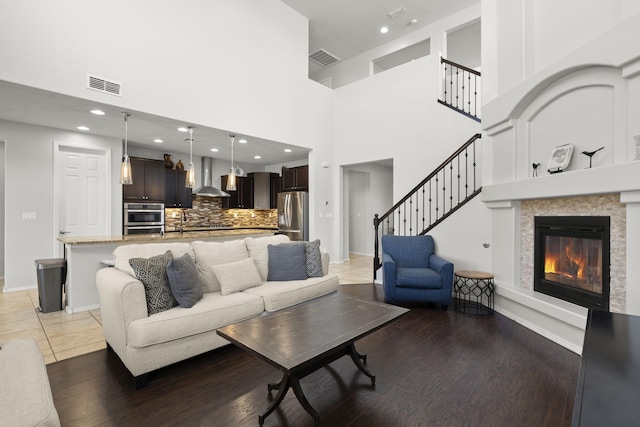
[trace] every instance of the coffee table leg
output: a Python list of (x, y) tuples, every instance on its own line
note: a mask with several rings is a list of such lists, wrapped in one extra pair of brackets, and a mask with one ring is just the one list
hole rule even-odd
[(369, 377), (371, 379), (372, 385), (375, 385), (375, 377), (363, 364), (361, 360), (366, 361), (366, 356), (360, 354), (356, 351), (355, 347), (352, 343), (348, 350), (348, 352), (356, 366), (360, 369), (359, 370)]
[(292, 387), (296, 396), (303, 407), (314, 419), (316, 426), (319, 422), (319, 414), (314, 409), (311, 405), (306, 398), (300, 385), (299, 378), (294, 375), (291, 379)]
[(272, 413), (275, 409), (282, 401), (291, 385), (291, 380), (289, 375), (285, 374), (282, 379), (280, 383), (276, 384), (268, 384), (268, 389), (270, 393), (274, 389), (278, 389), (278, 392), (274, 401), (272, 401), (264, 414), (259, 416), (259, 425), (262, 426), (266, 417)]

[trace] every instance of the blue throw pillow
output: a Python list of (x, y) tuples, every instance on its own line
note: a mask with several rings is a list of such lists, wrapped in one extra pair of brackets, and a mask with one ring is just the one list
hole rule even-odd
[(268, 245), (268, 272), (267, 281), (280, 281), (303, 280), (307, 279), (307, 271), (305, 257), (305, 243), (283, 243), (276, 245)]
[(169, 261), (167, 265), (167, 274), (172, 294), (181, 307), (191, 308), (203, 295), (203, 290), (200, 278), (195, 264), (189, 254), (185, 254), (179, 258), (175, 258)]

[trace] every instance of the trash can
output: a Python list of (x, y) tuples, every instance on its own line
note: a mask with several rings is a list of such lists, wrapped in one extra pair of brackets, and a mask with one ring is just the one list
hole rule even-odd
[(66, 273), (67, 263), (64, 258), (54, 258), (50, 259), (43, 259), (35, 260), (37, 271), (38, 295), (40, 310), (44, 313), (63, 310), (62, 297), (63, 285), (66, 279)]

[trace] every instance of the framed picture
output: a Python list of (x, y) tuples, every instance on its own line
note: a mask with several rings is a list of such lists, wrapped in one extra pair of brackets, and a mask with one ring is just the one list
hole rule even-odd
[(548, 163), (548, 170), (550, 174), (561, 172), (568, 167), (570, 162), (573, 151), (573, 144), (568, 143), (554, 148)]

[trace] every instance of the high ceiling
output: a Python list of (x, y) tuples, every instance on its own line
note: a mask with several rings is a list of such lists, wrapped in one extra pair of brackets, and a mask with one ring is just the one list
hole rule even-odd
[[(323, 49), (343, 60), (368, 50), (441, 18), (478, 3), (480, 0), (281, 0), (309, 19), (310, 35), (309, 47), (310, 53)], [(85, 125), (91, 129), (87, 133), (119, 139), (123, 137), (124, 127), (121, 108), (106, 105), (98, 106), (93, 102), (0, 81), (0, 119), (50, 127), (77, 132), (76, 126)], [(188, 134), (175, 131), (185, 123), (168, 118), (132, 111), (129, 126), (129, 139), (132, 145), (142, 145), (169, 153), (188, 153)], [(245, 170), (252, 165), (266, 165), (307, 158), (307, 150), (249, 136), (248, 143), (234, 152), (235, 163), (240, 163)], [(230, 139), (227, 130), (214, 129), (196, 125), (194, 132), (194, 154), (198, 156), (210, 156), (227, 161), (230, 157)], [(97, 107), (105, 111), (106, 115), (101, 117), (91, 115), (88, 111)], [(378, 31), (384, 24), (390, 31), (384, 35)], [(392, 11), (400, 12), (393, 20), (387, 14)], [(164, 142), (158, 145), (150, 141), (160, 137)], [(284, 153), (283, 149), (292, 149), (292, 153)], [(218, 148), (219, 152), (211, 152), (210, 148)], [(415, 24), (409, 24), (412, 19), (418, 20)], [(256, 155), (262, 156), (259, 160), (252, 158)], [(310, 62), (310, 71), (316, 65)]]
[[(383, 44), (459, 11), (478, 4), (481, 0), (281, 0), (285, 3), (309, 19), (309, 54), (323, 49), (341, 60), (345, 60)], [(310, 72), (314, 73), (320, 66), (310, 62)], [(385, 35), (380, 32), (382, 26), (387, 26), (389, 30)]]

